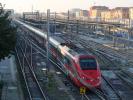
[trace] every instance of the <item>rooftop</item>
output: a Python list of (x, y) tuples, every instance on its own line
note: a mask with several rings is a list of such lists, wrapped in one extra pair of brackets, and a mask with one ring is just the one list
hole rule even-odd
[(91, 9), (100, 9), (98, 10), (106, 9), (110, 9), (108, 7), (104, 6), (92, 6)]

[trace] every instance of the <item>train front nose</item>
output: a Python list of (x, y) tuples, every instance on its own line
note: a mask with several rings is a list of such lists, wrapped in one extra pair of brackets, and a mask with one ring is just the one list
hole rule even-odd
[(97, 87), (95, 88), (100, 87), (101, 83), (101, 79), (99, 77), (94, 79), (92, 79), (88, 78), (90, 79), (86, 78), (83, 77), (84, 81), (88, 84), (90, 85), (90, 89), (92, 87)]
[(90, 84), (90, 87), (96, 87), (100, 86), (101, 82), (101, 81), (100, 77), (101, 79), (101, 75), (98, 65), (96, 58), (93, 56), (89, 56), (83, 57), (83, 56), (79, 58), (79, 65), (81, 69), (81, 73), (80, 74), (83, 80), (88, 84)]
[(89, 84), (93, 87), (97, 87), (95, 88), (100, 87), (101, 83), (101, 75), (96, 71), (87, 72), (89, 71), (85, 72), (84, 71), (84, 75), (82, 77), (84, 81), (88, 84)]
[(100, 77), (99, 77), (92, 79), (86, 82), (90, 83), (93, 87), (99, 87), (101, 85), (101, 81)]

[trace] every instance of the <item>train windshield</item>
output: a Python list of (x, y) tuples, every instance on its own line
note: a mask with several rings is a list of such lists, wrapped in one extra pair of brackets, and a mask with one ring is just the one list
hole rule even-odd
[(82, 70), (96, 70), (97, 68), (97, 64), (95, 59), (93, 58), (80, 58), (80, 66)]

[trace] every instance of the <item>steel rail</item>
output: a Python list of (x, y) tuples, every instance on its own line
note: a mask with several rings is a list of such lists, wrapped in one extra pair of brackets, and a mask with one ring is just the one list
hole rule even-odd
[(45, 100), (47, 100), (46, 96), (43, 91), (38, 81), (34, 72), (31, 67), (31, 66), (28, 61), (28, 59), (24, 53), (24, 52), (21, 46), (20, 45), (19, 43), (19, 48), (20, 48), (22, 53), (26, 60), (30, 70), (33, 76), (38, 87), (42, 96), (44, 99)]
[[(41, 52), (39, 53), (44, 57), (46, 58), (46, 54), (45, 56), (46, 51), (45, 51), (40, 47), (38, 46), (34, 43), (32, 43), (34, 42), (29, 39), (27, 38), (26, 37), (25, 40), (28, 39), (27, 40), (29, 43), (30, 45), (30, 43), (37, 47), (37, 48), (32, 47), (37, 50), (38, 48)], [(54, 66), (55, 64), (58, 69), (59, 67), (59, 69), (62, 73), (66, 75), (66, 72), (59, 66), (64, 66), (64, 65), (58, 58), (58, 62), (59, 61), (61, 65), (60, 65), (56, 63), (51, 59), (49, 59), (52, 64), (53, 62)], [(102, 100), (106, 100), (98, 94), (100, 94), (101, 93), (97, 93), (97, 96)], [(85, 97), (87, 100), (91, 100), (87, 98), (89, 98), (85, 93)], [(22, 38), (24, 39), (23, 37)], [(42, 54), (42, 52), (43, 52), (43, 53)]]
[(30, 90), (28, 86), (28, 83), (27, 83), (25, 74), (23, 68), (22, 70), (21, 60), (20, 62), (20, 57), (19, 57), (17, 49), (15, 47), (16, 56), (18, 60), (21, 70), (21, 71), (23, 75), (26, 86), (28, 92), (29, 98), (31, 100), (33, 100), (31, 95)]

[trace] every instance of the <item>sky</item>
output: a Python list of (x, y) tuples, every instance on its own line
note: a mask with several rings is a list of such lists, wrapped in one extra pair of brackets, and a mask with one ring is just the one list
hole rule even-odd
[(89, 10), (90, 7), (94, 5), (99, 6), (107, 6), (111, 8), (118, 7), (118, 6), (121, 7), (121, 6), (124, 7), (133, 7), (133, 0), (0, 0), (0, 3), (5, 4), (6, 4), (5, 7), (6, 8), (14, 9), (17, 12), (32, 11), (33, 8), (34, 12), (36, 10), (40, 10), (38, 11), (44, 12), (45, 10), (45, 13), (47, 9), (50, 9), (52, 11), (58, 11), (56, 12), (67, 11), (68, 9), (75, 8), (79, 8)]

